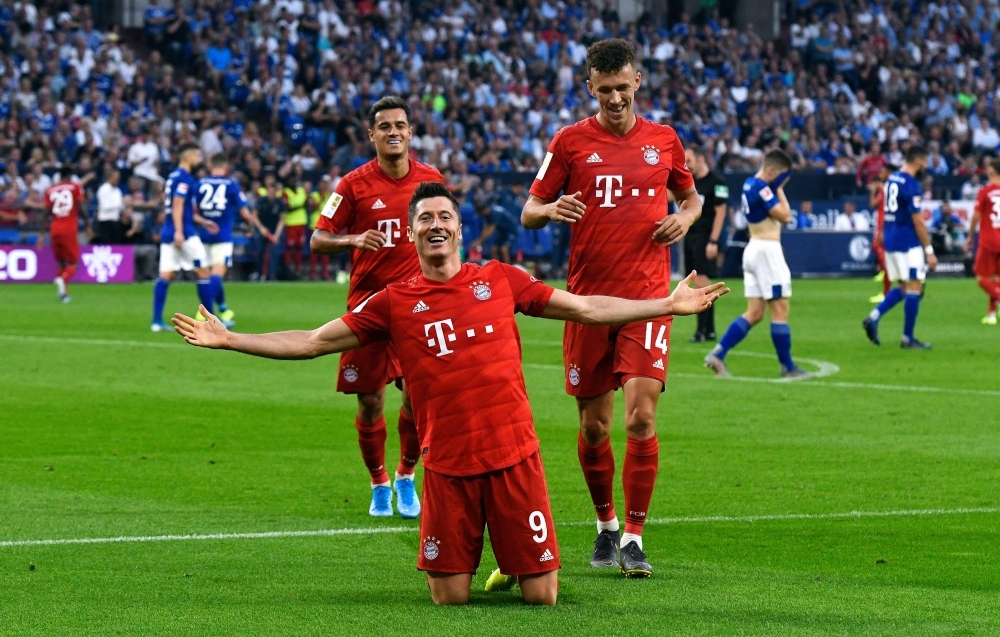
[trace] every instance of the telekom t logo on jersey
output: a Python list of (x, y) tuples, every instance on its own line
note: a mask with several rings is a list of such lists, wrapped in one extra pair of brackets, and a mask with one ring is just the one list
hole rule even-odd
[(385, 219), (377, 221), (377, 226), (379, 231), (385, 234), (387, 238), (384, 247), (394, 247), (397, 245), (393, 241), (401, 238), (400, 223), (399, 219)]
[[(454, 351), (448, 347), (448, 343), (453, 343), (458, 339), (454, 329), (452, 318), (439, 321), (432, 322), (424, 325), (425, 337), (428, 337), (427, 345), (432, 348), (437, 347), (439, 352), (435, 355), (439, 357), (454, 353)], [(465, 337), (471, 339), (477, 336), (477, 328), (470, 328), (465, 330)], [(492, 324), (488, 324), (483, 327), (480, 333), (486, 335), (494, 333), (494, 328)]]
[[(599, 198), (603, 197), (603, 201), (599, 207), (604, 208), (612, 208), (617, 207), (612, 198), (620, 198), (624, 195), (621, 187), (623, 184), (623, 177), (620, 175), (598, 175), (596, 178), (596, 186), (595, 195)], [(632, 197), (639, 197), (642, 192), (639, 188), (633, 188), (629, 191)], [(649, 188), (645, 190), (646, 197), (655, 197), (655, 188)]]

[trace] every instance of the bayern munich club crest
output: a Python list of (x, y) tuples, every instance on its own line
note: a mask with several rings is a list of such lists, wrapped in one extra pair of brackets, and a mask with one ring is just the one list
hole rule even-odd
[(489, 286), (488, 282), (480, 281), (475, 281), (470, 287), (472, 288), (475, 298), (481, 301), (485, 301), (491, 298), (492, 294), (491, 288)]
[(353, 383), (357, 381), (359, 377), (358, 369), (352, 365), (348, 365), (343, 369), (342, 376), (346, 382)]
[(422, 551), (424, 558), (430, 561), (435, 560), (440, 554), (439, 541), (434, 537), (428, 537), (424, 539)]
[(642, 146), (643, 154), (643, 158), (646, 163), (650, 165), (657, 165), (660, 160), (659, 150), (653, 146)]
[(579, 370), (576, 365), (570, 364), (567, 374), (569, 382), (573, 387), (578, 386), (581, 380)]

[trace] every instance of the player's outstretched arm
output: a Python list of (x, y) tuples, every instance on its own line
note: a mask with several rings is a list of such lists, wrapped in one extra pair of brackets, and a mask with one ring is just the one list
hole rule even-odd
[(555, 289), (541, 317), (575, 322), (587, 325), (616, 325), (670, 315), (686, 315), (699, 313), (711, 307), (714, 302), (730, 290), (721, 282), (697, 289), (690, 287), (697, 273), (693, 272), (678, 284), (671, 296), (663, 299), (633, 300), (604, 296), (579, 296), (561, 290)]
[(308, 359), (358, 348), (360, 343), (357, 337), (344, 321), (339, 318), (311, 331), (288, 331), (253, 335), (230, 332), (219, 319), (209, 312), (203, 305), (198, 309), (207, 321), (201, 322), (182, 314), (175, 314), (172, 320), (176, 331), (191, 345), (212, 349), (225, 349), (267, 358), (285, 360), (297, 360)]
[(572, 224), (581, 219), (585, 212), (585, 206), (580, 200), (582, 192), (577, 192), (571, 195), (566, 193), (554, 202), (547, 202), (534, 195), (529, 195), (528, 199), (522, 209), (521, 220), (522, 225), (528, 229), (538, 229), (543, 227), (551, 221), (559, 221)]

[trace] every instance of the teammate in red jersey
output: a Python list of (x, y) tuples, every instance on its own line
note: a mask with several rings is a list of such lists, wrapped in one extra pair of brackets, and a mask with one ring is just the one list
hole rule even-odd
[(555, 604), (558, 590), (559, 553), (540, 455), (521, 367), (521, 351), (515, 313), (596, 325), (618, 324), (650, 318), (703, 311), (727, 291), (722, 283), (696, 290), (689, 287), (693, 273), (667, 299), (629, 300), (603, 296), (579, 296), (549, 287), (515, 267), (493, 261), (483, 266), (460, 263), (461, 227), (458, 202), (442, 183), (422, 183), (415, 191), (409, 209), (408, 236), (415, 242), (422, 273), (405, 282), (389, 285), (343, 316), (315, 330), (253, 335), (231, 333), (202, 306), (205, 323), (177, 314), (173, 320), (177, 330), (188, 343), (202, 347), (228, 349), (275, 359), (306, 359), (383, 342), (394, 344), (403, 373), (409, 382), (425, 466), (424, 499), (418, 569), (426, 571), (433, 602), (440, 604), (463, 604), (469, 599), (471, 579), (479, 565), (486, 526), (501, 570), (518, 578), (524, 601), (535, 604)]
[[(588, 91), (599, 101), (599, 114), (559, 131), (551, 143), (522, 212), (522, 224), (528, 228), (539, 228), (554, 220), (571, 224), (568, 290), (576, 294), (613, 294), (633, 299), (666, 297), (670, 282), (669, 246), (679, 241), (699, 217), (702, 205), (685, 162), (685, 152), (674, 130), (639, 117), (633, 111), (634, 94), (641, 84), (631, 45), (623, 39), (598, 41), (588, 49)], [(655, 411), (666, 380), (671, 318), (666, 316), (615, 328), (566, 324), (563, 345), (567, 392), (577, 399), (581, 425), (578, 441), (579, 460), (596, 509), (598, 534), (590, 561), (593, 567), (620, 567), (627, 576), (647, 577), (653, 572), (643, 551), (641, 533), (653, 492), (658, 466), (658, 444), (655, 427)], [(627, 444), (622, 478), (627, 516), (622, 536), (613, 501), (614, 458), (609, 441), (614, 402), (613, 391), (624, 389)], [(668, 189), (680, 208), (668, 215)]]
[(891, 164), (884, 164), (877, 175), (873, 177), (869, 185), (870, 191), (870, 204), (877, 214), (876, 222), (872, 240), (872, 246), (879, 272), (875, 279), (883, 281), (883, 293), (873, 296), (868, 300), (872, 303), (881, 303), (892, 286), (892, 282), (888, 276), (885, 263), (884, 234), (885, 211), (884, 198), (884, 185), (889, 176), (899, 169)]
[[(68, 292), (68, 283), (75, 273), (79, 255), (78, 228), (81, 206), (84, 196), (81, 187), (72, 181), (72, 171), (67, 165), (59, 171), (59, 181), (45, 191), (43, 198), (47, 213), (43, 215), (42, 225), (38, 241), (38, 247), (43, 248), (47, 231), (51, 234), (51, 245), (58, 266), (57, 277), (53, 280), (62, 302), (67, 303), (72, 300)], [(92, 228), (89, 218), (84, 215), (88, 240), (92, 235)], [(49, 212), (53, 218), (49, 223)]]
[[(437, 169), (409, 159), (409, 142), (412, 136), (409, 106), (403, 99), (391, 96), (376, 101), (369, 113), (369, 136), (376, 149), (376, 159), (347, 174), (339, 183), (323, 208), (310, 243), (311, 252), (318, 254), (331, 254), (351, 250), (352, 267), (347, 309), (353, 310), (374, 293), (393, 283), (404, 282), (421, 272), (413, 242), (406, 236), (408, 204), (415, 188), (422, 182), (441, 182), (443, 178)], [(373, 491), (369, 514), (376, 516), (391, 516), (393, 512), (390, 484), (385, 467), (386, 420), (384, 416), (385, 386), (394, 380), (402, 390), (402, 405), (399, 416), (400, 458), (393, 485), (396, 495), (396, 507), (404, 518), (415, 518), (421, 513), (414, 482), (415, 466), (419, 458), (419, 446), (408, 394), (391, 344), (379, 341), (341, 356), (336, 391), (357, 394), (358, 408), (355, 424), (358, 431), (362, 457), (370, 473)]]
[(989, 297), (988, 315), (982, 320), (982, 324), (997, 325), (997, 306), (1000, 301), (1000, 158), (991, 158), (986, 163), (986, 171), (989, 183), (979, 191), (973, 216), (970, 222), (970, 231), (966, 250), (971, 252), (977, 225), (979, 230), (979, 242), (974, 265), (974, 270), (979, 284)]

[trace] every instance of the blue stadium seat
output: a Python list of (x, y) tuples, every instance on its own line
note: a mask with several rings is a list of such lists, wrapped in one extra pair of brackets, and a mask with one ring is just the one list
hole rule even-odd
[(553, 243), (551, 228), (547, 226), (539, 229), (531, 230), (522, 229), (518, 238), (515, 244), (515, 250), (520, 251), (523, 258), (531, 260), (545, 258), (551, 254)]
[(21, 242), (21, 236), (19, 231), (10, 229), (0, 229), (0, 244), (16, 244)]

